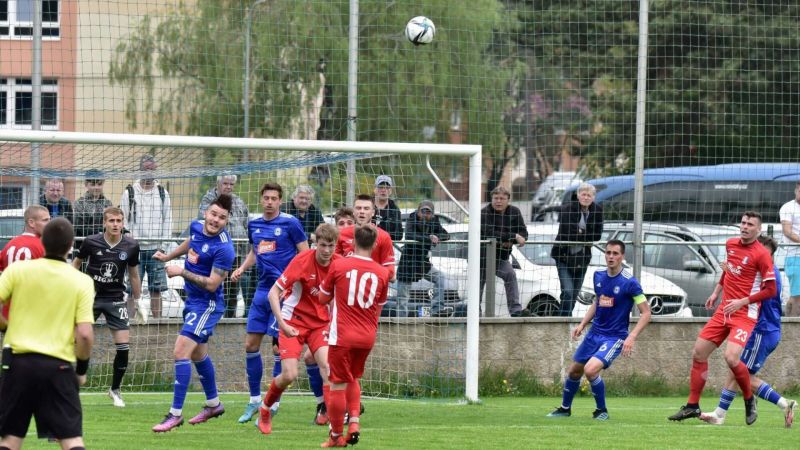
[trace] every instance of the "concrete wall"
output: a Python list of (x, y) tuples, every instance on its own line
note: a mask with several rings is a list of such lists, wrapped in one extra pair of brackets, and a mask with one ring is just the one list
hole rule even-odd
[[(481, 342), (480, 347), (481, 367), (512, 370), (525, 369), (545, 384), (561, 380), (577, 344), (569, 339), (570, 330), (578, 321), (566, 318), (529, 318), (525, 319), (484, 319), (481, 324)], [(465, 326), (463, 320), (439, 320), (405, 319), (381, 322), (379, 340), (370, 358), (368, 369), (383, 368), (386, 373), (401, 374), (399, 383), (412, 383), (418, 374), (445, 373), (463, 381)], [(603, 375), (609, 381), (633, 374), (646, 376), (661, 375), (675, 386), (687, 386), (692, 346), (705, 319), (655, 319), (639, 338), (634, 355), (630, 358), (619, 357), (611, 369)], [(167, 390), (173, 377), (172, 348), (181, 324), (175, 321), (133, 327), (131, 361), (149, 361), (147, 379), (167, 380)], [(244, 369), (244, 320), (229, 319), (218, 325), (211, 342), (211, 354), (218, 372), (217, 379), (221, 391), (247, 391)], [(800, 372), (800, 363), (793, 344), (800, 340), (800, 318), (784, 319), (783, 342), (770, 358), (760, 375), (779, 389), (797, 385), (796, 373)], [(92, 362), (110, 364), (114, 358), (109, 334), (104, 327), (98, 327), (96, 346)], [(708, 388), (718, 390), (724, 380), (726, 367), (719, 350), (710, 359)], [(268, 358), (265, 363), (267, 375), (271, 372), (272, 363)], [(263, 353), (268, 356), (269, 348), (264, 344)], [(98, 368), (95, 375), (103, 371)]]

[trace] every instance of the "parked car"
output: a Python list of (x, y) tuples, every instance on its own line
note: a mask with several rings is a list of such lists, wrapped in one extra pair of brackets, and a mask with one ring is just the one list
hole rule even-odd
[[(560, 300), (560, 285), (554, 260), (550, 256), (551, 243), (545, 242), (554, 240), (557, 230), (557, 224), (528, 224), (529, 242), (521, 248), (515, 246), (511, 253), (512, 265), (516, 270), (522, 306), (533, 316), (553, 316), (558, 309)], [(655, 316), (691, 317), (691, 312), (686, 306), (686, 293), (679, 287), (670, 281), (644, 270), (640, 281)], [(466, 245), (462, 244), (449, 249), (441, 244), (434, 251), (433, 263), (459, 281), (460, 291), (463, 295), (465, 289), (467, 268)], [(593, 276), (595, 271), (605, 269), (604, 251), (600, 248), (593, 245), (592, 259), (576, 303), (591, 304), (594, 299)], [(496, 278), (495, 293), (495, 316), (508, 316), (503, 281)], [(467, 237), (467, 225), (460, 224), (446, 227), (455, 241), (465, 241)], [(584, 309), (576, 305), (572, 315), (583, 316)], [(539, 243), (529, 241), (544, 241)]]
[(566, 171), (562, 172), (555, 172), (550, 175), (542, 182), (532, 198), (531, 205), (531, 221), (543, 221), (536, 219), (542, 209), (547, 208), (553, 209), (561, 205), (564, 192), (571, 186), (579, 184), (582, 180), (576, 172), (572, 171)]
[[(711, 316), (714, 312), (705, 309), (705, 301), (712, 292), (721, 275), (720, 262), (725, 259), (725, 249), (724, 244), (728, 238), (739, 236), (740, 232), (738, 226), (722, 225), (688, 224), (672, 224), (645, 222), (643, 226), (643, 241), (648, 242), (662, 242), (666, 244), (657, 244), (645, 245), (643, 269), (670, 280), (687, 292), (689, 306), (692, 310), (694, 316), (704, 317)], [(633, 239), (633, 222), (610, 222), (604, 224), (603, 240), (617, 239), (630, 243)], [(788, 286), (788, 280), (781, 269), (783, 286)], [(784, 305), (789, 294), (788, 289), (783, 289)], [(779, 250), (776, 260), (779, 268), (782, 268)], [(681, 245), (682, 241), (688, 244)]]

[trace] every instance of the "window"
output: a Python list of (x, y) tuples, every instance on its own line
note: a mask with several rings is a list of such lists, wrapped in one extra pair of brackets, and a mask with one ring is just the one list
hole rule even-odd
[(24, 192), (22, 186), (0, 186), (0, 210), (15, 209), (23, 208), (23, 198)]
[[(30, 79), (0, 79), (0, 128), (30, 129), (32, 125), (32, 119), (33, 91)], [(41, 125), (43, 130), (58, 130), (58, 86), (56, 80), (46, 79), (42, 81), (41, 93)]]
[[(0, 38), (17, 37), (31, 37), (33, 34), (33, 16), (34, 0), (0, 0)], [(59, 21), (59, 0), (43, 0), (41, 13), (42, 17), (42, 34), (44, 38), (58, 38), (60, 34)]]

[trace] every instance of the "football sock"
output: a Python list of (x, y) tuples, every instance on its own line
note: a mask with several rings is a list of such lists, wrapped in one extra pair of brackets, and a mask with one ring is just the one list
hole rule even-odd
[[(188, 388), (191, 380), (191, 361), (188, 359), (181, 359), (179, 360), (175, 360), (175, 372), (174, 393), (171, 413), (174, 415), (181, 415), (180, 411), (181, 411), (186, 397)], [(173, 412), (173, 411), (179, 411), (177, 414)]]
[(129, 343), (115, 343), (116, 352), (113, 364), (113, 372), (111, 388), (113, 390), (119, 390), (120, 388), (121, 382), (126, 372), (129, 358)]
[(753, 396), (749, 372), (746, 365), (740, 360), (737, 365), (731, 368), (737, 383), (739, 386), (745, 400), (751, 399)]
[(274, 356), (273, 354), (274, 364), (272, 373), (272, 377), (275, 378), (280, 375), (281, 371), (281, 361), (280, 356), (279, 354), (275, 354)]
[(598, 375), (594, 380), (589, 380), (591, 388), (592, 393), (595, 398), (597, 409), (602, 410), (606, 410), (605, 391), (605, 385), (602, 377)]
[(720, 399), (717, 413), (720, 410), (727, 412), (735, 397), (737, 392), (736, 391), (723, 388), (721, 392)]
[(316, 364), (310, 364), (306, 366), (307, 374), (308, 374), (310, 387), (314, 395), (320, 403), (323, 399), (323, 381), (320, 372), (319, 366)]
[(702, 361), (692, 360), (692, 367), (690, 373), (690, 392), (687, 404), (690, 405), (698, 405), (708, 374), (708, 361)]
[(207, 401), (207, 406), (213, 407), (219, 404), (218, 395), (215, 379), (215, 371), (213, 362), (209, 355), (206, 355), (203, 359), (194, 363), (196, 369), (204, 391)]
[(330, 385), (323, 385), (323, 395), (324, 401), (326, 405), (327, 406), (330, 400), (329, 396), (330, 394)]
[(573, 379), (568, 376), (565, 378), (562, 399), (562, 408), (570, 408), (572, 402), (575, 395), (578, 391), (580, 387), (580, 378)]
[(335, 434), (341, 435), (343, 431), (344, 417), (346, 398), (345, 390), (330, 390), (329, 397), (330, 401), (327, 405), (327, 410), (332, 433)]
[(360, 416), (360, 407), (361, 389), (358, 380), (354, 380), (353, 382), (348, 383), (345, 390), (346, 404), (350, 419), (352, 420)]
[(263, 375), (263, 364), (260, 351), (254, 352), (246, 352), (246, 371), (251, 399), (254, 397), (258, 397), (260, 402), (260, 397), (261, 393), (260, 389), (261, 385), (261, 379)]
[(279, 401), (284, 390), (278, 387), (277, 386), (274, 380), (270, 383), (268, 391), (264, 399), (264, 405), (268, 408), (272, 406), (275, 403)]
[(757, 393), (759, 397), (777, 405), (782, 398), (770, 385), (766, 383), (762, 383), (760, 387), (758, 388)]

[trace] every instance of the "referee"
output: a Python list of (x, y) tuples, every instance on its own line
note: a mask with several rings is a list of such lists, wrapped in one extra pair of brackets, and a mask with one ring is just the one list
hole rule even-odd
[(57, 439), (63, 449), (84, 449), (82, 434), (82, 414), (78, 386), (85, 383), (91, 349), (93, 342), (93, 312), (94, 290), (91, 278), (68, 265), (65, 259), (73, 247), (74, 229), (66, 218), (57, 218), (46, 224), (41, 239), (46, 252), (44, 258), (22, 261), (9, 266), (0, 277), (0, 301), (6, 303), (13, 295), (2, 357), (2, 375), (0, 379), (0, 449), (19, 449), (27, 433), (32, 415), (36, 418), (38, 436), (42, 438)]

